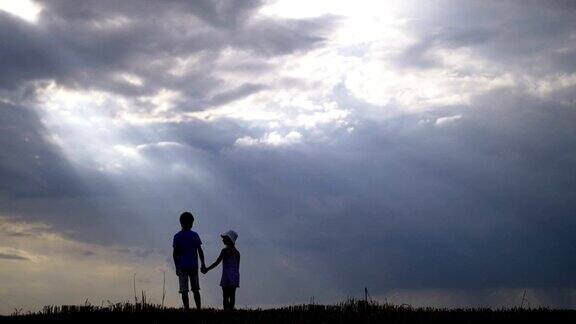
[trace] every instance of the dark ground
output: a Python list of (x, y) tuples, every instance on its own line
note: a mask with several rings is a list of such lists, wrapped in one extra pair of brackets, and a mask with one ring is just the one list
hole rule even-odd
[(211, 309), (185, 312), (180, 309), (165, 308), (155, 305), (122, 303), (101, 307), (88, 305), (82, 306), (46, 306), (42, 312), (0, 317), (0, 323), (29, 323), (48, 322), (71, 323), (204, 323), (271, 323), (275, 324), (294, 323), (456, 323), (576, 323), (576, 310), (526, 309), (515, 308), (494, 310), (490, 309), (456, 309), (414, 308), (407, 306), (390, 305), (361, 301), (352, 300), (336, 305), (308, 305), (294, 306), (272, 309), (245, 309), (233, 311), (226, 311)]

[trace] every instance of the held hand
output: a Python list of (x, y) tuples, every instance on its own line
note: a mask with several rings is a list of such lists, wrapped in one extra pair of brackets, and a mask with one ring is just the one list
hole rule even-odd
[(206, 265), (202, 265), (201, 267), (201, 271), (204, 275), (205, 274), (209, 271), (208, 270), (205, 266)]

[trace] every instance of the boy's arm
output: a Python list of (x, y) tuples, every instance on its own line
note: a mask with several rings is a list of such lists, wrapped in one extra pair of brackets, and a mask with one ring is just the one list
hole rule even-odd
[(173, 250), (173, 259), (175, 267), (177, 274), (179, 271), (179, 270), (177, 266), (177, 262), (176, 261), (178, 257), (178, 253), (176, 247), (174, 247)]
[(201, 267), (204, 268), (205, 266), (205, 262), (203, 250), (201, 246), (199, 246), (197, 251), (198, 253), (199, 258), (201, 262)]

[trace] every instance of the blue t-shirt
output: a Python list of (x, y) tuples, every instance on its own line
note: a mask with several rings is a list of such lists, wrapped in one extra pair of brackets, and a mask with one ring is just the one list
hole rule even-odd
[(176, 251), (177, 257), (175, 261), (176, 268), (181, 269), (188, 269), (193, 270), (198, 269), (197, 251), (200, 247), (202, 243), (199, 236), (196, 232), (189, 230), (185, 230), (183, 229), (174, 235), (173, 242), (173, 247)]

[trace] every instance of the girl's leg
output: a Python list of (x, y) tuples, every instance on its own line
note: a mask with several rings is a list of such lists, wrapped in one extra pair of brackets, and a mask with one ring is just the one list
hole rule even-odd
[(223, 309), (225, 310), (229, 309), (228, 308), (229, 293), (227, 287), (222, 287), (223, 299)]
[(234, 309), (235, 307), (235, 297), (236, 287), (230, 287), (229, 298), (229, 309)]

